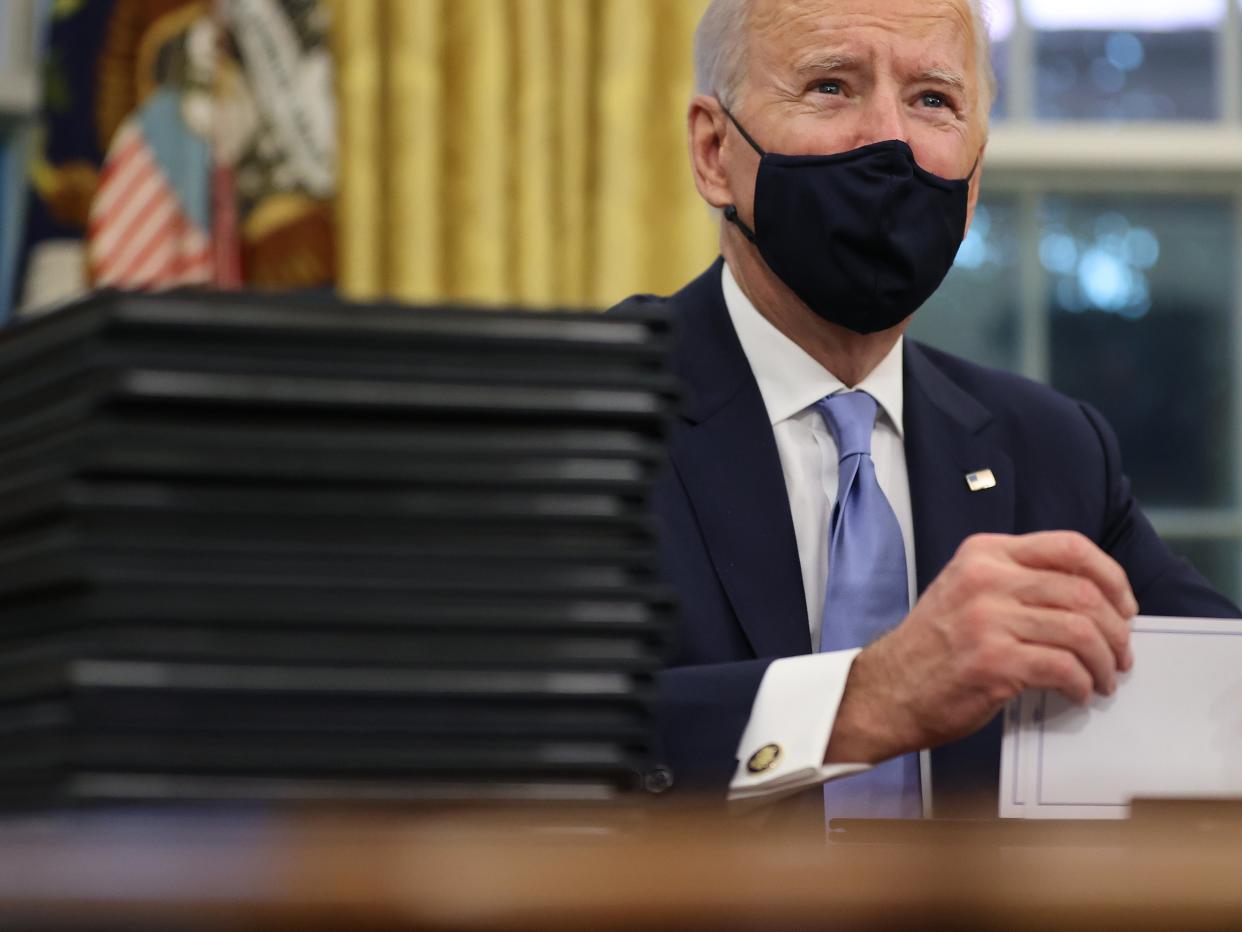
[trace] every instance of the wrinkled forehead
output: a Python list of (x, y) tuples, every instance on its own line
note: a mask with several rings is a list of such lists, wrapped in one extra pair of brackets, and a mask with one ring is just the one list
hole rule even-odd
[(754, 0), (749, 26), (751, 78), (774, 77), (796, 70), (799, 63), (820, 56), (847, 56), (852, 59), (869, 59), (880, 53), (902, 60), (919, 59), (921, 64), (959, 70), (974, 83), (976, 79), (974, 21), (967, 0)]

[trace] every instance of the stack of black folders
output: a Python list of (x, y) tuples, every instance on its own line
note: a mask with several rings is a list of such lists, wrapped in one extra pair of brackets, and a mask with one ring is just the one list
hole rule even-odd
[(676, 394), (667, 374), (668, 329), (658, 321), (575, 314), (358, 306), (250, 296), (101, 294), (0, 334), (0, 804), (11, 806), (165, 800), (609, 800), (637, 785), (649, 743), (652, 677), (662, 661), (675, 609), (658, 578), (648, 499)]

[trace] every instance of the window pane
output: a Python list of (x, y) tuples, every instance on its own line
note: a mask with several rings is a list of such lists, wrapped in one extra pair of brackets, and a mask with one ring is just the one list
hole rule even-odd
[(1232, 600), (1235, 604), (1242, 605), (1242, 544), (1236, 541), (1224, 540), (1166, 540), (1173, 552), (1190, 560), (1195, 567), (1220, 592)]
[(1224, 19), (1225, 0), (1089, 0), (1028, 0), (1024, 5), (1036, 35), (1035, 114), (1046, 119), (1114, 119), (1121, 120), (1216, 119), (1221, 115), (1216, 84), (1217, 32)]
[(1010, 55), (1010, 39), (1013, 31), (1015, 14), (1014, 0), (990, 0), (986, 4), (992, 47), (992, 61), (997, 80), (997, 95), (993, 102), (992, 113), (992, 120), (1003, 120), (1009, 115), (1008, 98)]
[(1052, 377), (1056, 387), (1099, 408), (1117, 431), (1136, 494), (1146, 505), (1221, 506), (1235, 502), (1234, 465), (1231, 458), (1236, 416), (1232, 403), (1232, 320), (1236, 299), (1233, 281), (1237, 238), (1229, 197), (1192, 197), (1048, 197), (1042, 207), (1041, 259), (1049, 275), (1052, 300)]
[(909, 332), (913, 338), (984, 364), (1009, 369), (1017, 368), (1019, 360), (1017, 345), (1019, 303), (1016, 272), (1018, 255), (1018, 211), (1014, 199), (999, 198), (980, 203), (968, 236), (961, 248), (954, 268), (940, 289), (918, 313)]

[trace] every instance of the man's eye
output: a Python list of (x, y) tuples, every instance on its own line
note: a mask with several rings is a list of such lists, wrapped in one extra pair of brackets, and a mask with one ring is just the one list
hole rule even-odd
[(815, 87), (816, 93), (830, 95), (838, 95), (842, 93), (841, 85), (837, 82), (833, 81), (821, 81)]
[(932, 109), (940, 109), (949, 107), (949, 102), (946, 97), (937, 93), (929, 92), (923, 94), (921, 98), (922, 104), (926, 107)]

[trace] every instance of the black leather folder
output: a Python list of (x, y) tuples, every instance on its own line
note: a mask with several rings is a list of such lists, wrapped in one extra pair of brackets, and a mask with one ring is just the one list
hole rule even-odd
[(671, 641), (676, 609), (658, 574), (657, 530), (648, 517), (652, 485), (664, 465), (663, 435), (677, 398), (665, 366), (670, 334), (662, 321), (579, 314), (357, 306), (291, 296), (103, 293), (0, 335), (0, 805), (207, 799), (604, 800), (637, 788), (650, 743), (653, 681)]

